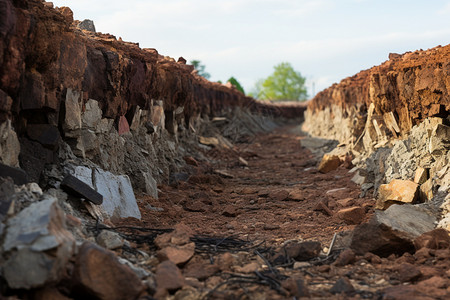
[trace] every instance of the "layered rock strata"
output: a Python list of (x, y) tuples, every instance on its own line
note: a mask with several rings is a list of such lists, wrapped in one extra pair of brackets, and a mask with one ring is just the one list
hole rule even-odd
[(449, 94), (450, 84), (448, 77), (450, 70), (450, 46), (439, 47), (423, 51), (408, 52), (402, 55), (390, 53), (388, 61), (343, 80), (318, 94), (309, 104), (305, 116), (304, 129), (312, 135), (340, 141), (342, 147), (331, 152), (337, 155), (349, 154), (355, 158), (352, 162), (359, 167), (354, 178), (355, 183), (361, 184), (363, 192), (373, 189), (373, 193), (378, 199), (379, 207), (386, 208), (390, 205), (380, 205), (387, 199), (385, 190), (379, 190), (380, 185), (390, 183), (395, 180), (414, 181), (418, 188), (406, 196), (418, 202), (434, 201), (436, 206), (441, 205), (442, 200), (449, 191), (450, 183), (448, 174), (450, 142), (450, 98)]
[(75, 157), (89, 160), (105, 170), (118, 174), (128, 174), (134, 186), (151, 193), (157, 181), (168, 178), (171, 167), (177, 164), (176, 153), (179, 139), (194, 133), (202, 119), (210, 119), (238, 109), (262, 115), (289, 118), (301, 117), (305, 108), (270, 104), (255, 101), (231, 87), (211, 82), (196, 74), (193, 67), (182, 58), (177, 61), (161, 55), (154, 49), (141, 49), (137, 43), (124, 42), (109, 34), (95, 33), (95, 29), (84, 30), (79, 21), (74, 21), (72, 12), (68, 7), (56, 8), (49, 2), (36, 0), (20, 1), (0, 0), (0, 162), (25, 169), (33, 182), (48, 181), (48, 173), (55, 174), (45, 168)]

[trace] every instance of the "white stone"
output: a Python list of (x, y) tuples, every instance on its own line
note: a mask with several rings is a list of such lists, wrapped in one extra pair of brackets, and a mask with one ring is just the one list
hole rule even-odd
[(82, 122), (81, 121), (81, 112), (80, 93), (69, 88), (68, 88), (66, 93), (65, 110), (65, 129), (70, 130), (74, 130), (81, 129)]
[(96, 191), (103, 195), (104, 199), (101, 206), (110, 217), (117, 217), (121, 218), (134, 217), (140, 220), (141, 216), (131, 184), (129, 177), (125, 175), (115, 175), (110, 172), (96, 169), (93, 177), (93, 181)]
[(96, 238), (97, 243), (101, 246), (107, 249), (113, 250), (114, 249), (120, 248), (124, 245), (124, 241), (120, 236), (118, 233), (107, 230), (103, 230)]
[(141, 279), (143, 279), (151, 275), (151, 273), (142, 268), (136, 266), (129, 261), (123, 258), (119, 257), (118, 256), (118, 260), (121, 264), (126, 265)]
[(98, 101), (97, 101), (93, 99), (89, 99), (85, 104), (85, 108), (86, 108), (81, 117), (83, 127), (90, 128), (88, 129), (93, 129), (97, 128), (98, 125), (101, 120), (102, 115), (102, 111), (99, 106)]
[(144, 178), (145, 184), (145, 189), (146, 193), (155, 199), (158, 199), (158, 196), (157, 183), (156, 181), (149, 172), (143, 172), (142, 174)]
[(429, 152), (433, 155), (446, 155), (450, 148), (450, 126), (447, 126), (442, 124), (438, 124), (433, 130), (431, 134), (429, 145)]
[(72, 175), (92, 187), (104, 197), (103, 202), (100, 206), (93, 206), (92, 211), (93, 215), (105, 216), (109, 218), (114, 217), (122, 218), (133, 217), (140, 220), (141, 216), (129, 177), (125, 175), (115, 175), (110, 172), (97, 168), (94, 171), (88, 167), (80, 166), (75, 167)]
[(4, 164), (11, 166), (18, 167), (19, 163), (18, 159), (20, 151), (20, 144), (16, 134), (11, 125), (11, 121), (7, 119), (7, 121), (0, 124), (0, 161)]

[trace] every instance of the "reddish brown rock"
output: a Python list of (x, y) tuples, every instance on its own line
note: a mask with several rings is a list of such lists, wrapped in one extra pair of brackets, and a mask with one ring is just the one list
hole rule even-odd
[(159, 251), (158, 252), (158, 257), (161, 261), (165, 260), (169, 260), (176, 264), (177, 265), (181, 265), (185, 263), (190, 260), (193, 256), (195, 251), (195, 243), (189, 243), (182, 246), (170, 246), (166, 247)]
[(354, 263), (356, 259), (356, 256), (354, 252), (350, 249), (347, 249), (340, 253), (338, 257), (334, 263), (334, 265), (339, 266), (343, 266)]
[(335, 170), (340, 166), (341, 162), (340, 158), (336, 155), (333, 155), (325, 154), (322, 159), (320, 163), (318, 168), (319, 172), (323, 173), (327, 173)]
[(343, 220), (346, 223), (351, 225), (354, 224), (359, 224), (364, 220), (365, 216), (365, 209), (362, 207), (349, 207), (351, 208), (347, 208), (339, 210), (337, 214), (339, 218)]
[(270, 192), (269, 195), (270, 198), (275, 201), (282, 201), (287, 200), (290, 194), (288, 191), (284, 190), (277, 190)]
[(173, 291), (177, 290), (184, 286), (185, 282), (184, 278), (180, 270), (173, 262), (169, 261), (164, 261), (157, 266), (156, 274), (156, 278), (157, 290), (160, 291), (162, 290)]
[(259, 265), (257, 262), (252, 262), (242, 266), (235, 266), (234, 270), (239, 273), (245, 273), (243, 274), (253, 273), (257, 270), (258, 270), (260, 266)]
[(450, 294), (447, 290), (447, 289), (450, 285), (450, 279), (441, 277), (442, 276), (434, 276), (430, 278), (422, 281), (417, 284), (417, 289), (424, 293), (425, 294), (436, 299), (443, 299), (447, 298)]
[(231, 266), (235, 265), (237, 263), (236, 259), (231, 253), (227, 252), (222, 254), (218, 257), (218, 262), (217, 262), (219, 266), (222, 271), (226, 271), (230, 270)]
[(50, 287), (48, 287), (38, 290), (34, 293), (33, 298), (35, 300), (68, 300), (72, 299), (61, 293), (58, 289)]
[(83, 298), (92, 297), (96, 299), (135, 299), (140, 295), (144, 288), (138, 276), (128, 267), (119, 263), (116, 256), (113, 253), (106, 250), (93, 244), (85, 242), (81, 247), (77, 256), (73, 273), (73, 282), (75, 287), (73, 292)]
[(118, 124), (118, 131), (119, 135), (121, 135), (130, 131), (130, 128), (127, 119), (126, 120), (125, 116), (120, 116)]
[(339, 279), (338, 279), (331, 289), (330, 290), (331, 293), (334, 294), (343, 294), (341, 293), (349, 294), (353, 293), (355, 290), (355, 289), (350, 281), (347, 277), (343, 277)]
[(235, 206), (231, 205), (228, 205), (223, 209), (222, 214), (223, 216), (230, 217), (236, 217), (238, 213)]
[(190, 156), (185, 156), (184, 158), (185, 162), (189, 165), (195, 166), (199, 166), (199, 165), (198, 161), (194, 158)]
[(401, 282), (405, 282), (416, 281), (422, 274), (419, 268), (411, 264), (407, 263), (402, 263), (404, 264), (399, 265), (396, 269), (398, 273), (398, 277)]
[(288, 199), (294, 201), (301, 201), (305, 200), (305, 194), (300, 190), (294, 190), (290, 192), (288, 196)]
[(383, 292), (384, 296), (383, 297), (384, 299), (407, 300), (413, 299), (420, 300), (434, 300), (435, 298), (429, 296), (424, 293), (418, 289), (414, 286), (407, 285), (403, 286), (402, 285), (398, 286), (395, 286), (384, 289)]
[(450, 247), (450, 237), (448, 231), (441, 228), (439, 228), (423, 234), (414, 240), (414, 245), (417, 251), (418, 250), (424, 247), (432, 249), (445, 249)]
[(299, 278), (300, 279), (290, 278), (282, 282), (282, 287), (289, 291), (290, 295), (294, 297), (299, 299), (303, 297), (310, 297), (310, 293), (308, 288), (303, 279)]
[[(314, 241), (308, 241), (304, 242), (293, 242), (289, 244), (285, 247), (286, 254), (291, 258), (298, 261), (306, 261), (314, 258), (318, 256), (321, 250), (322, 250), (320, 242)], [(282, 253), (284, 252), (283, 250)]]
[(348, 207), (354, 205), (355, 201), (353, 198), (346, 198), (344, 199), (338, 200), (336, 201), (338, 205), (344, 207)]
[[(383, 116), (394, 111), (397, 124), (394, 134), (407, 134), (412, 126), (418, 123), (427, 117), (441, 113), (445, 115), (450, 109), (450, 100), (448, 88), (443, 79), (450, 63), (447, 58), (450, 48), (449, 46), (439, 46), (432, 49), (410, 52), (400, 55), (398, 59), (386, 61), (382, 64), (349, 77), (319, 93), (309, 102), (308, 109), (311, 113), (310, 118), (314, 119), (319, 111), (323, 111), (334, 106), (339, 106), (346, 112), (355, 107), (364, 107), (362, 114), (366, 114), (369, 107), (373, 103), (376, 116), (383, 120)], [(353, 128), (355, 141), (361, 135), (364, 124), (362, 126)], [(336, 123), (335, 131), (343, 131), (341, 123)], [(349, 117), (357, 119), (355, 114)]]
[(215, 274), (220, 271), (220, 269), (219, 265), (210, 263), (201, 259), (197, 259), (193, 258), (183, 269), (183, 275), (186, 277), (195, 278), (201, 281), (213, 276)]
[(393, 204), (413, 203), (417, 200), (418, 194), (418, 189), (419, 185), (413, 181), (405, 180), (394, 179), (388, 184), (384, 184), (380, 185), (378, 193), (378, 197), (375, 208), (380, 209), (386, 209)]
[(332, 216), (333, 214), (333, 212), (328, 208), (327, 203), (326, 205), (324, 201), (319, 201), (314, 208), (314, 211), (318, 211), (323, 213), (324, 214), (328, 216)]

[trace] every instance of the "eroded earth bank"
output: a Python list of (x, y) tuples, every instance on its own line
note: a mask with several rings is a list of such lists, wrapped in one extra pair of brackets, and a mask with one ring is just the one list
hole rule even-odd
[(0, 0), (0, 299), (438, 299), (450, 298), (450, 195), (450, 139), (449, 98), (450, 46), (389, 56), (389, 60), (379, 66), (361, 72), (326, 89), (305, 105), (263, 103), (245, 96), (231, 86), (208, 82), (181, 58), (175, 60), (116, 37), (96, 32), (92, 21), (76, 21), (69, 7), (55, 8), (51, 3), (34, 0)]

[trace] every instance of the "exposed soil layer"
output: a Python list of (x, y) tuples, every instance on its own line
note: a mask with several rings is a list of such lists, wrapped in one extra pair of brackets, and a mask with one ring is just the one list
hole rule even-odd
[[(372, 198), (359, 198), (360, 190), (357, 185), (350, 181), (351, 177), (343, 166), (338, 170), (325, 174), (318, 172), (314, 158), (309, 151), (299, 144), (302, 137), (282, 130), (273, 133), (257, 136), (248, 143), (238, 144), (234, 150), (220, 149), (213, 149), (204, 153), (215, 161), (211, 164), (198, 161), (199, 167), (190, 167), (193, 173), (186, 182), (180, 182), (177, 186), (162, 185), (159, 199), (141, 198), (141, 211), (143, 211), (143, 221), (147, 226), (172, 227), (180, 221), (187, 225), (198, 234), (235, 235), (253, 240), (264, 240), (272, 244), (278, 244), (288, 239), (313, 239), (321, 241), (324, 245), (329, 244), (334, 232), (352, 229), (336, 216), (335, 212), (343, 207), (336, 200), (348, 199), (345, 206), (365, 206), (371, 212)], [(214, 170), (223, 170), (234, 178), (225, 178), (218, 174), (214, 174)], [(154, 207), (164, 208), (164, 212), (153, 212), (145, 207), (149, 204)], [(319, 203), (323, 203), (333, 215), (317, 208)], [(240, 156), (248, 162), (248, 166), (244, 166), (239, 161)]]
[(372, 102), (375, 106), (375, 115), (382, 115), (386, 113), (393, 112), (399, 124), (401, 133), (407, 133), (413, 125), (416, 125), (426, 118), (432, 116), (446, 116), (450, 110), (449, 82), (447, 79), (450, 68), (449, 56), (450, 52), (450, 46), (440, 46), (427, 50), (408, 52), (402, 55), (393, 53), (389, 54), (389, 60), (380, 65), (361, 72), (353, 76), (343, 79), (339, 84), (335, 84), (318, 94), (310, 103), (308, 108), (314, 112), (322, 110), (333, 105), (337, 105), (348, 112), (361, 106), (361, 112), (366, 112)]
[[(383, 258), (370, 253), (360, 256), (335, 244), (329, 257), (322, 251), (322, 258), (300, 259), (294, 260), (282, 256), (292, 243), (307, 241), (319, 241), (326, 252), (334, 233), (353, 229), (354, 225), (349, 225), (340, 218), (339, 211), (348, 207), (363, 207), (365, 212), (358, 222), (365, 222), (373, 212), (374, 199), (369, 197), (359, 197), (360, 190), (350, 179), (352, 174), (343, 166), (334, 171), (324, 174), (318, 172), (313, 155), (299, 144), (302, 136), (295, 134), (296, 127), (285, 127), (268, 134), (259, 135), (245, 143), (238, 144), (234, 149), (213, 149), (205, 152), (211, 163), (197, 161), (190, 157), (185, 159), (190, 163), (188, 181), (159, 186), (161, 191), (159, 200), (146, 196), (140, 197), (140, 208), (143, 213), (142, 222), (131, 219), (122, 221), (121, 225), (155, 228), (177, 228), (174, 234), (156, 241), (157, 247), (152, 244), (135, 245), (151, 253), (163, 247), (161, 240), (172, 241), (164, 245), (173, 247), (181, 237), (207, 237), (214, 239), (212, 248), (200, 248), (196, 239), (196, 254), (188, 263), (179, 265), (186, 282), (183, 288), (171, 291), (176, 297), (196, 299), (284, 299), (295, 297), (310, 297), (314, 299), (406, 299), (443, 299), (450, 294), (450, 274), (446, 271), (450, 264), (450, 250), (423, 248), (415, 253), (403, 253)], [(168, 291), (157, 289), (155, 298), (169, 297)], [(238, 158), (244, 158), (248, 163), (247, 167)], [(249, 242), (240, 247), (235, 246), (239, 242)], [(227, 244), (229, 248), (222, 248), (220, 243)], [(157, 259), (152, 269), (157, 269)]]

